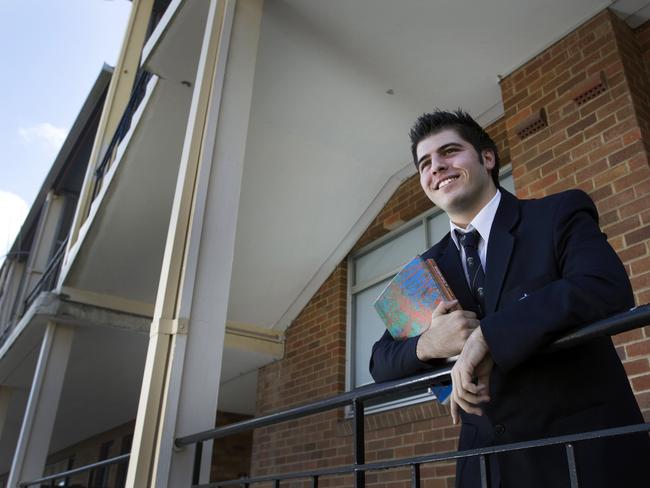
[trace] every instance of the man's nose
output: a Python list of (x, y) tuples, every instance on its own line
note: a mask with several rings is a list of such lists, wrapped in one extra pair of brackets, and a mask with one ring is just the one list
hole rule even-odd
[(443, 160), (439, 158), (433, 158), (431, 162), (430, 169), (433, 175), (445, 170), (447, 166)]

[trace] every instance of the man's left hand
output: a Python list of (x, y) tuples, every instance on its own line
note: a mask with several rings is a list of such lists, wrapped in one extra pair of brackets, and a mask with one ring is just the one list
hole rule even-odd
[(452, 419), (454, 424), (458, 423), (459, 415), (459, 408), (468, 413), (479, 415), (483, 413), (479, 404), (489, 401), (489, 379), (494, 363), (490, 354), (488, 346), (484, 338), (480, 326), (469, 336), (451, 372), (452, 384), (452, 392), (450, 402)]

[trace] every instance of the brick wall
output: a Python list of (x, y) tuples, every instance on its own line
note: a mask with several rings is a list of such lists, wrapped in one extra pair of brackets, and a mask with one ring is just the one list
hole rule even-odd
[[(250, 467), (252, 444), (252, 432), (244, 432), (221, 439), (214, 440), (210, 481), (216, 481), (230, 480), (250, 475)], [(251, 416), (218, 411), (217, 414), (216, 426), (219, 427), (248, 419)]]
[[(513, 162), (513, 172), (518, 195), (524, 197), (538, 197), (573, 187), (582, 188), (592, 196), (600, 212), (601, 226), (623, 261), (631, 278), (637, 303), (650, 303), (650, 250), (648, 246), (650, 231), (650, 171), (645, 141), (650, 140), (648, 130), (648, 81), (643, 60), (643, 52), (637, 41), (649, 29), (642, 27), (637, 35), (610, 12), (604, 11), (506, 78), (501, 83), (509, 145)], [(619, 353), (625, 364), (641, 406), (648, 419), (650, 410), (650, 367), (647, 356), (650, 352), (649, 328), (624, 333), (615, 339)], [(515, 132), (518, 123), (543, 108), (546, 112), (549, 126), (522, 140)], [(572, 99), (582, 86), (603, 72), (606, 79), (606, 91), (579, 107)]]
[[(325, 282), (286, 332), (285, 359), (260, 369), (258, 378), (257, 413), (262, 414), (334, 395), (345, 389), (345, 360), (347, 269), (346, 263), (341, 263)], [(343, 412), (332, 411), (305, 419), (291, 421), (272, 427), (260, 429), (254, 431), (252, 472), (257, 475), (271, 474), (279, 470), (294, 471), (322, 467), (323, 463), (342, 464), (351, 462), (351, 451), (347, 446), (347, 439), (338, 434), (337, 427), (343, 420)]]
[[(601, 223), (631, 276), (637, 303), (650, 303), (650, 198), (650, 170), (648, 166), (648, 86), (647, 68), (650, 64), (650, 23), (634, 32), (608, 12), (602, 12), (505, 78), (501, 86), (506, 114), (487, 129), (499, 147), (503, 166), (511, 162), (518, 196), (530, 199), (572, 187), (580, 187), (592, 196), (601, 214)], [(258, 385), (258, 415), (344, 391), (347, 271), (345, 262), (338, 267), (287, 331), (286, 358), (260, 370)], [(252, 473), (262, 475), (352, 463), (351, 427), (343, 412), (338, 411), (257, 431), (254, 435)], [(447, 409), (434, 403), (417, 405), (369, 416), (366, 420), (366, 452), (367, 462), (454, 450), (459, 429), (451, 425)], [(420, 188), (417, 176), (406, 179), (354, 246), (356, 250), (431, 207)], [(615, 341), (646, 417), (650, 417), (650, 330), (642, 329), (617, 336)], [(440, 488), (453, 486), (454, 463), (421, 467), (425, 486)], [(409, 486), (409, 472), (404, 470), (373, 473), (366, 476), (370, 486), (397, 488)], [(515, 133), (519, 123), (544, 108), (548, 126), (523, 140)], [(580, 107), (572, 98), (600, 77), (603, 72), (607, 89)], [(320, 486), (352, 486), (350, 479), (321, 479)], [(304, 486), (300, 481), (287, 486)]]
[(635, 33), (636, 41), (639, 47), (645, 66), (646, 72), (650, 72), (650, 22), (646, 22), (646, 23), (636, 29)]

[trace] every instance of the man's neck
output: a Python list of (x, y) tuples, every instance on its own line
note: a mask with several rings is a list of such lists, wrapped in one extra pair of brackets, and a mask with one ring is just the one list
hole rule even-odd
[(450, 220), (457, 226), (463, 229), (465, 229), (472, 221), (491, 200), (495, 196), (497, 191), (496, 187), (491, 186), (480, 199), (476, 205), (469, 210), (457, 213), (448, 213)]

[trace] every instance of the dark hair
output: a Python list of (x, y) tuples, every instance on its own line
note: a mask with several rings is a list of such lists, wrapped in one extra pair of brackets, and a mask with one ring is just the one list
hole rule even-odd
[(416, 121), (410, 131), (411, 148), (414, 164), (418, 167), (417, 152), (417, 145), (424, 139), (443, 130), (452, 129), (456, 131), (460, 137), (473, 146), (479, 155), (479, 159), (483, 164), (482, 151), (487, 149), (494, 152), (495, 164), (491, 172), (492, 179), (498, 189), (499, 185), (499, 157), (496, 145), (484, 129), (466, 112), (461, 109), (451, 112), (436, 109), (431, 113), (423, 113)]

